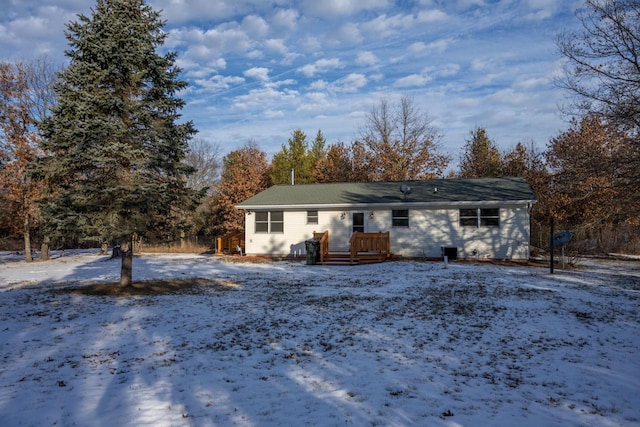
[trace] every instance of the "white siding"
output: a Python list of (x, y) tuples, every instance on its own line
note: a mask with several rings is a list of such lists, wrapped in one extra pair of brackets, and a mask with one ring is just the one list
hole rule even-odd
[(352, 233), (352, 212), (364, 212), (365, 232), (390, 231), (392, 254), (408, 257), (420, 257), (437, 258), (442, 256), (442, 247), (456, 247), (459, 258), (480, 259), (527, 259), (529, 255), (529, 212), (526, 205), (519, 206), (500, 206), (500, 227), (462, 227), (459, 223), (459, 208), (452, 208), (409, 210), (409, 227), (392, 227), (392, 209), (368, 210), (318, 211), (318, 224), (307, 224), (307, 211), (284, 211), (284, 233), (255, 233), (255, 214), (245, 214), (246, 228), (245, 252), (250, 255), (295, 256), (305, 256), (305, 241), (312, 238), (312, 232), (329, 230), (330, 251), (335, 252), (349, 251), (348, 241)]
[(349, 218), (348, 213), (342, 221), (340, 217), (341, 212), (318, 210), (318, 224), (307, 224), (307, 210), (301, 211), (284, 211), (284, 233), (255, 233), (255, 213), (245, 213), (245, 252), (249, 255), (292, 256), (302, 256), (306, 255), (305, 241), (311, 239), (314, 231), (321, 232), (330, 229), (330, 251), (348, 251), (348, 241), (351, 235)]

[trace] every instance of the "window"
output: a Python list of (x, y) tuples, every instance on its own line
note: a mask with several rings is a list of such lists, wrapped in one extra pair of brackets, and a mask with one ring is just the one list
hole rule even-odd
[(392, 226), (395, 227), (409, 227), (409, 211), (407, 210), (392, 210)]
[(500, 217), (499, 208), (488, 208), (484, 209), (459, 209), (459, 220), (460, 226), (467, 227), (499, 227), (500, 224), (499, 219)]
[(318, 224), (318, 211), (316, 210), (311, 210), (307, 211), (307, 224)]
[(480, 226), (489, 227), (499, 227), (499, 208), (492, 208), (490, 209), (480, 209)]
[(255, 212), (255, 233), (282, 233), (284, 230), (284, 222), (283, 211), (265, 211), (261, 212)]
[(269, 212), (255, 212), (255, 233), (269, 233)]
[(476, 227), (478, 226), (478, 222), (477, 209), (460, 209), (459, 216), (460, 226), (469, 226)]

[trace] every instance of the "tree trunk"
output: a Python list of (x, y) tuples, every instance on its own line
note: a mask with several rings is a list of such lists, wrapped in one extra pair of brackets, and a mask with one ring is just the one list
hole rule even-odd
[(50, 240), (48, 236), (45, 236), (41, 245), (41, 251), (40, 260), (44, 261), (45, 260), (49, 260), (49, 246)]
[(23, 227), (23, 233), (25, 249), (25, 258), (27, 262), (33, 261), (31, 250), (30, 233), (30, 221), (28, 213), (24, 216)]
[(133, 236), (130, 236), (128, 242), (121, 245), (121, 249), (122, 259), (121, 268), (120, 287), (126, 287), (134, 285), (132, 279), (133, 257)]

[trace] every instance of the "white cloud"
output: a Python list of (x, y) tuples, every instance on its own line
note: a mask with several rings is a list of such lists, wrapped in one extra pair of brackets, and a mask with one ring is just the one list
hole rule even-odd
[(370, 51), (362, 51), (357, 54), (356, 60), (356, 64), (363, 66), (373, 66), (377, 64), (378, 63), (378, 59), (374, 53)]
[(281, 118), (285, 116), (285, 112), (281, 110), (274, 110), (268, 109), (270, 110), (265, 110), (264, 115), (266, 118), (270, 119), (277, 118)]
[(526, 90), (530, 90), (538, 87), (550, 85), (551, 81), (549, 78), (545, 77), (532, 77), (534, 78), (518, 79), (514, 86), (520, 89)]
[(308, 36), (303, 38), (301, 42), (301, 47), (307, 52), (319, 52), (321, 49), (321, 45), (322, 47), (321, 41), (316, 37)]
[(261, 3), (254, 0), (218, 0), (214, 1), (208, 0), (151, 0), (150, 3), (154, 9), (163, 11), (162, 16), (163, 19), (169, 19), (173, 22), (179, 23), (196, 21), (221, 20), (229, 19), (235, 16), (244, 16), (254, 12)]
[(255, 67), (244, 71), (243, 74), (246, 78), (247, 77), (262, 81), (268, 81), (269, 79), (269, 74), (270, 70), (266, 68), (262, 67)]
[(471, 98), (465, 97), (463, 98), (458, 98), (453, 101), (452, 105), (457, 108), (474, 108), (478, 106), (480, 104), (481, 100), (478, 98)]
[(460, 70), (460, 66), (457, 64), (451, 63), (443, 65), (438, 72), (437, 71), (438, 76), (445, 77), (449, 77), (458, 74)]
[(186, 50), (182, 55), (187, 58), (198, 62), (205, 61), (209, 61), (213, 58), (222, 56), (225, 53), (231, 52), (236, 53), (248, 51), (253, 46), (250, 37), (241, 29), (234, 25), (229, 24), (227, 25), (222, 25), (206, 30), (198, 28), (177, 29), (171, 32), (172, 48), (185, 46)]
[(233, 108), (244, 110), (255, 109), (261, 109), (275, 104), (282, 103), (291, 104), (298, 98), (299, 92), (295, 90), (287, 89), (280, 91), (272, 87), (267, 87), (263, 88), (251, 90), (246, 94), (238, 96), (233, 99)]
[(485, 0), (457, 0), (458, 2), (458, 6), (463, 9), (466, 9), (473, 6), (479, 6), (483, 7), (487, 4), (485, 4)]
[(282, 55), (286, 55), (288, 51), (288, 50), (284, 43), (284, 40), (280, 39), (269, 39), (264, 42), (265, 49), (266, 48), (270, 51), (281, 54)]
[(507, 88), (496, 92), (488, 98), (493, 102), (508, 104), (513, 105), (518, 105), (531, 100), (531, 96), (523, 93), (517, 92), (510, 88)]
[(324, 90), (328, 88), (329, 84), (324, 80), (317, 80), (313, 82), (309, 85), (310, 89), (318, 91), (319, 90)]
[(531, 12), (525, 15), (524, 18), (530, 20), (536, 20), (534, 21), (543, 20), (552, 17), (555, 13), (557, 9), (557, 0), (528, 0), (527, 3), (530, 8), (531, 8)]
[(421, 53), (427, 50), (427, 45), (423, 42), (416, 42), (408, 46), (407, 50), (412, 53)]
[(363, 24), (362, 27), (371, 37), (380, 38), (388, 37), (408, 28), (412, 27), (415, 21), (412, 15), (408, 15), (398, 14), (390, 16), (383, 14)]
[(366, 10), (372, 10), (384, 8), (389, 4), (388, 0), (324, 0), (320, 1), (316, 0), (304, 0), (302, 3), (305, 15), (316, 15), (324, 17), (347, 16)]
[(241, 27), (244, 32), (254, 38), (260, 38), (265, 36), (269, 31), (269, 26), (265, 20), (261, 17), (256, 15), (249, 15), (244, 17), (242, 21)]
[(268, 85), (270, 87), (277, 88), (283, 86), (288, 86), (297, 84), (297, 81), (293, 79), (284, 79), (286, 80), (282, 80), (271, 82), (269, 82)]
[(343, 44), (349, 45), (362, 43), (364, 39), (361, 33), (357, 24), (353, 23), (346, 23), (337, 28), (339, 29), (332, 34), (332, 38)]
[(278, 9), (271, 19), (271, 24), (275, 27), (284, 31), (291, 32), (295, 31), (297, 28), (297, 23), (299, 15), (298, 11), (294, 9)]
[(344, 66), (341, 61), (337, 58), (323, 59), (325, 58), (319, 60), (312, 64), (308, 64), (304, 66), (299, 68), (298, 71), (302, 72), (305, 76), (309, 77), (313, 77), (316, 73), (323, 73), (328, 71), (332, 69), (336, 69), (341, 68)]
[(325, 111), (336, 106), (335, 103), (331, 102), (329, 96), (324, 92), (310, 92), (304, 95), (304, 99), (297, 111)]
[(351, 93), (356, 92), (367, 84), (367, 78), (363, 74), (355, 73), (351, 73), (345, 77), (340, 79), (336, 81), (330, 85), (331, 90), (335, 92), (346, 93)]
[(428, 23), (446, 20), (449, 18), (447, 14), (440, 10), (435, 9), (435, 10), (420, 11), (417, 16), (417, 21), (421, 23)]
[(241, 77), (235, 76), (228, 76), (216, 75), (206, 79), (197, 79), (194, 81), (198, 88), (199, 89), (203, 89), (210, 92), (216, 92), (222, 90), (228, 89), (231, 85), (244, 83), (245, 79)]
[(471, 69), (475, 71), (485, 71), (495, 69), (498, 65), (498, 61), (494, 58), (490, 58), (484, 57), (486, 58), (477, 58), (472, 61), (471, 65)]
[(433, 80), (430, 76), (422, 74), (412, 74), (399, 79), (394, 83), (394, 86), (399, 87), (419, 87), (423, 86)]

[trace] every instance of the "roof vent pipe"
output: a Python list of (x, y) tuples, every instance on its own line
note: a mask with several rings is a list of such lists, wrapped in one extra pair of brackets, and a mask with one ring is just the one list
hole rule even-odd
[(295, 175), (293, 167), (291, 170), (291, 184), (292, 186), (295, 185)]

